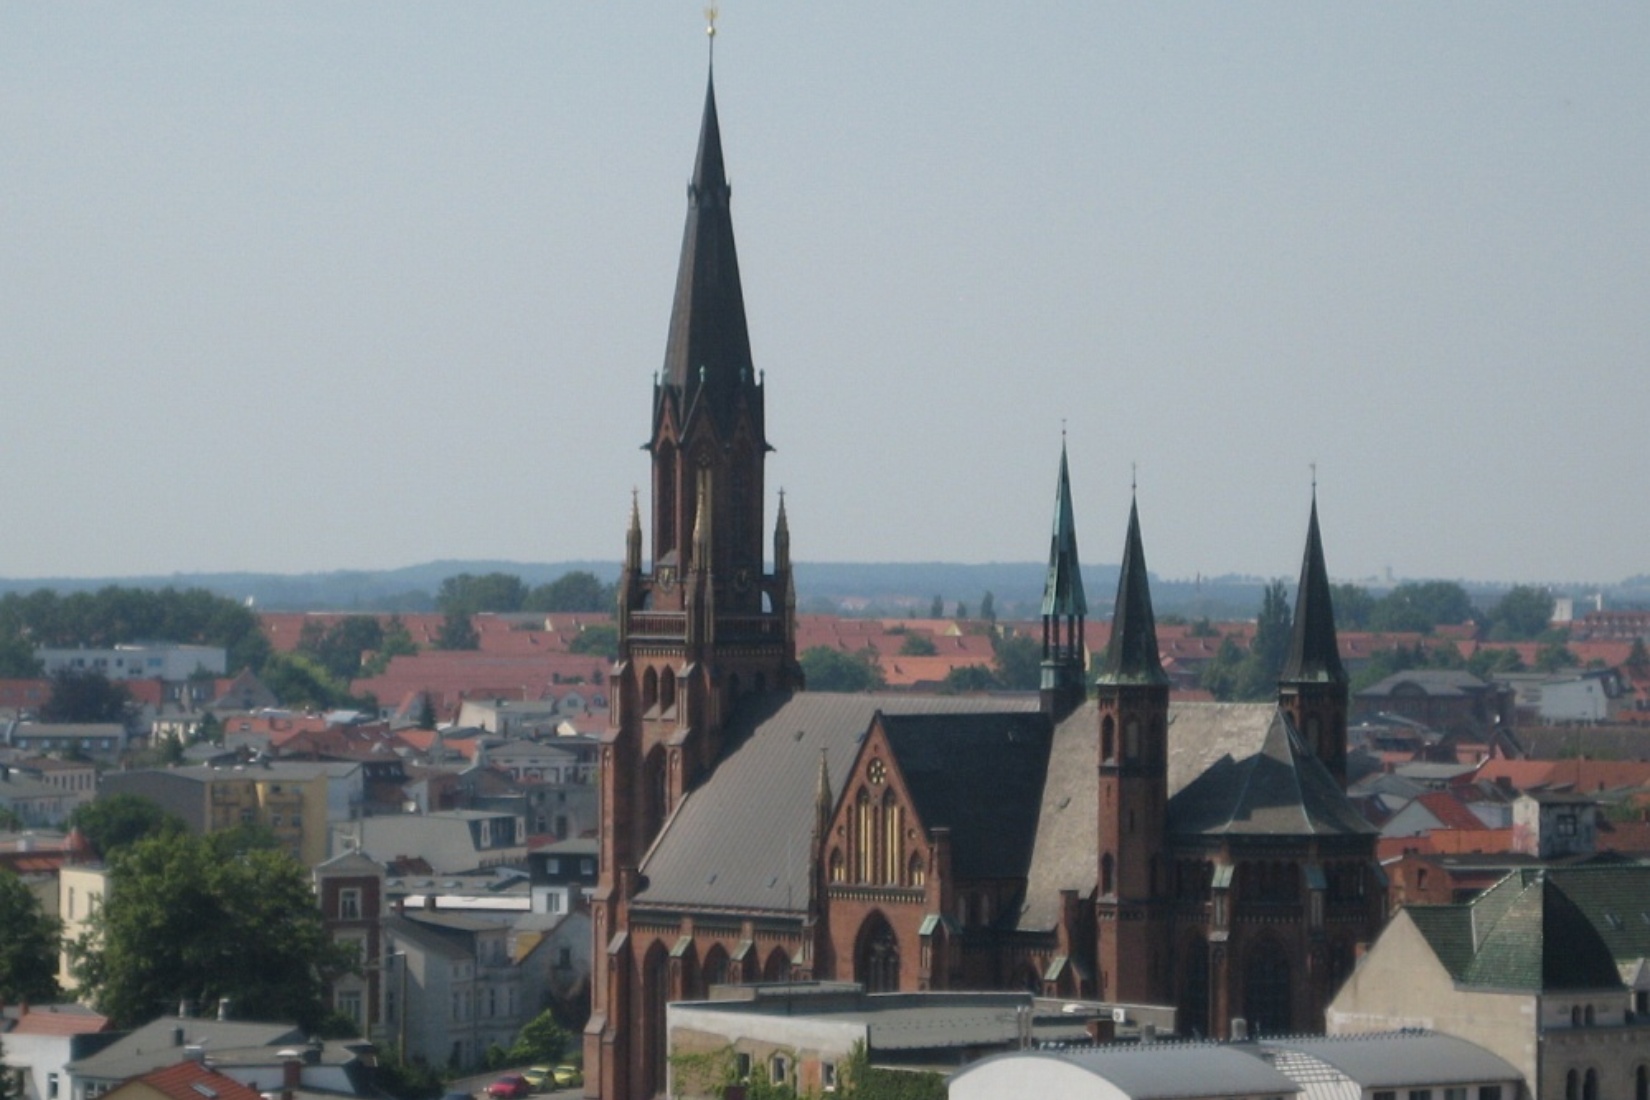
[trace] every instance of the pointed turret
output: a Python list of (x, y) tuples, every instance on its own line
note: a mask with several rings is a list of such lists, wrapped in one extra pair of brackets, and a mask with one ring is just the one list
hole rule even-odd
[(1348, 677), (1339, 655), (1329, 578), (1325, 564), (1314, 495), (1298, 588), (1290, 644), (1280, 679), (1286, 682), (1346, 682)]
[(1128, 530), (1117, 590), (1111, 634), (1103, 667), (1098, 682), (1105, 684), (1168, 684), (1168, 678), (1161, 666), (1136, 502), (1131, 501)]
[(632, 576), (639, 575), (642, 568), (642, 530), (638, 496), (633, 491), (632, 508), (629, 527), (627, 531), (625, 569)]
[(1084, 679), (1084, 622), (1087, 611), (1076, 539), (1066, 448), (1062, 443), (1054, 510), (1054, 521), (1042, 609), (1043, 637), (1040, 695), (1043, 711), (1058, 723), (1082, 702), (1086, 691)]
[(1324, 559), (1314, 492), (1289, 646), (1279, 681), (1279, 705), (1288, 713), (1302, 739), (1343, 787), (1346, 780), (1347, 725), (1350, 680), (1339, 656), (1329, 578)]
[(688, 188), (689, 204), (664, 362), (663, 383), (676, 391), (683, 421), (708, 410), (725, 443), (730, 436), (741, 392), (756, 386), (729, 205), (731, 192), (725, 172), (713, 80), (708, 82), (694, 173)]
[(790, 534), (783, 490), (781, 490), (773, 539), (774, 555), (774, 567), (776, 573), (789, 573), (791, 567), (790, 550)]
[(1087, 609), (1079, 563), (1066, 448), (1062, 441), (1054, 511), (1054, 524), (1042, 608), (1042, 616), (1086, 616)]

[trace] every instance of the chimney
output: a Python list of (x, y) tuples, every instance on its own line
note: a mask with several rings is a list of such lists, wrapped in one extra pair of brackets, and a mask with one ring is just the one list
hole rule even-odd
[(187, 1061), (204, 1064), (205, 1058), (205, 1054), (204, 1047), (199, 1043), (190, 1043), (184, 1047), (184, 1056)]
[(227, 1021), (231, 1019), (232, 1000), (227, 997), (221, 997), (218, 1002), (217, 1013), (217, 1019), (220, 1021)]
[(1247, 1042), (1249, 1038), (1246, 1018), (1241, 1017), (1232, 1017), (1230, 1023), (1230, 1042)]
[(290, 1049), (284, 1049), (279, 1052), (282, 1062), (281, 1100), (293, 1100), (294, 1090), (301, 1088), (303, 1062), (297, 1051)]

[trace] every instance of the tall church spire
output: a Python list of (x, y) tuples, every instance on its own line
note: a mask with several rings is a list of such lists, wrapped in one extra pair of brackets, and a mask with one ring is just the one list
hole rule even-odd
[(1290, 644), (1280, 679), (1287, 682), (1346, 682), (1348, 677), (1339, 655), (1328, 573), (1325, 564), (1314, 494), (1296, 601)]
[(1121, 565), (1110, 640), (1099, 682), (1106, 684), (1168, 684), (1168, 678), (1161, 666), (1136, 502), (1132, 499), (1123, 560)]
[(688, 187), (689, 209), (685, 226), (667, 342), (662, 382), (682, 404), (677, 411), (684, 425), (701, 409), (709, 412), (724, 443), (730, 433), (741, 393), (756, 387), (730, 209), (731, 190), (726, 176), (713, 80), (708, 79), (694, 172)]
[(1042, 607), (1043, 633), (1040, 697), (1043, 710), (1058, 722), (1083, 702), (1086, 691), (1084, 679), (1084, 622), (1087, 612), (1076, 540), (1066, 449), (1062, 440), (1054, 510), (1054, 524)]
[(1279, 680), (1279, 705), (1288, 713), (1302, 739), (1344, 788), (1346, 780), (1347, 730), (1349, 695), (1349, 678), (1339, 656), (1328, 572), (1325, 565), (1314, 492), (1289, 646)]

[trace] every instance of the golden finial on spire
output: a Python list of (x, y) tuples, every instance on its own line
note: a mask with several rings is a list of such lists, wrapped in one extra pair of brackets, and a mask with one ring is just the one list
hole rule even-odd
[(719, 10), (717, 4), (711, 4), (704, 9), (707, 25), (706, 33), (709, 38), (714, 39), (716, 32), (716, 21), (719, 14)]

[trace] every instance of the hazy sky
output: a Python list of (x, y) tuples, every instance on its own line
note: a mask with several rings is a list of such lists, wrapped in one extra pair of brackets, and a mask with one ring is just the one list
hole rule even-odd
[[(786, 488), (796, 557), (805, 560), (1034, 561), (1045, 556), (1062, 421), (1066, 424), (1084, 559), (1117, 560), (1135, 462), (1148, 560), (1156, 573), (1296, 573), (1315, 461), (1329, 566), (1334, 575), (1604, 581), (1649, 571), (1650, 4), (779, 3), (725, 0), (716, 45), (716, 83), (755, 358), (768, 377), (769, 495)], [(631, 487), (645, 482), (652, 373), (660, 366), (706, 71), (701, 3), (29, 3), (0, 1), (0, 576), (373, 568), (455, 557), (547, 561), (621, 556)]]

